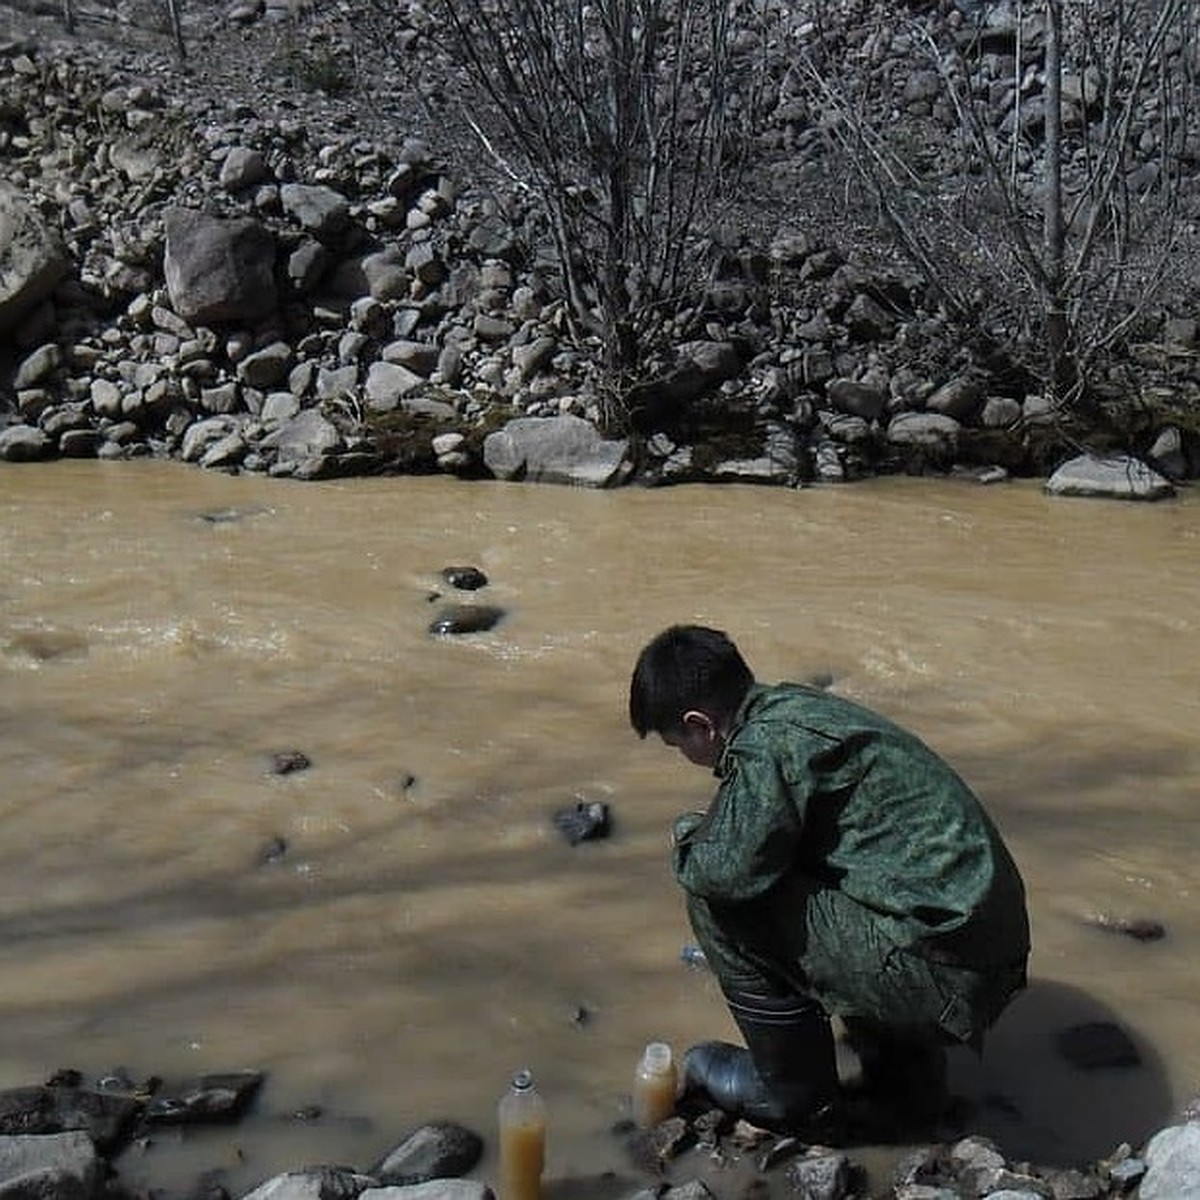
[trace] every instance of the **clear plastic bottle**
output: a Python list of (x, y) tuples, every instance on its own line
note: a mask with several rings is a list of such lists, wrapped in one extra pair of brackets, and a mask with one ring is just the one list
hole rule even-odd
[(501, 1182), (500, 1200), (540, 1200), (545, 1157), (546, 1107), (544, 1099), (535, 1086), (531, 1072), (526, 1069), (516, 1073), (508, 1090), (498, 1104), (499, 1149)]
[(663, 1042), (651, 1042), (646, 1046), (635, 1073), (633, 1096), (633, 1119), (639, 1128), (651, 1129), (673, 1113), (675, 1106), (678, 1080), (676, 1064), (670, 1046)]

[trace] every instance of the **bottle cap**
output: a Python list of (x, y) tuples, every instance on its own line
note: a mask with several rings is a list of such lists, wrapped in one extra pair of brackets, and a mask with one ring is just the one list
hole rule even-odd
[(670, 1045), (664, 1042), (651, 1042), (646, 1045), (643, 1057), (643, 1061), (647, 1068), (653, 1071), (664, 1071), (672, 1064), (672, 1051)]
[(523, 1068), (514, 1075), (512, 1081), (512, 1086), (515, 1090), (522, 1091), (533, 1089), (534, 1083), (532, 1072), (527, 1068)]

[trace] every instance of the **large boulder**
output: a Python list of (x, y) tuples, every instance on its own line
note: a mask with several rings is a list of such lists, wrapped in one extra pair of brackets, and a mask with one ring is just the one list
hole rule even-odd
[(173, 309), (179, 316), (195, 326), (227, 322), (256, 322), (270, 315), (277, 305), (274, 275), (275, 242), (269, 231), (254, 218), (217, 218), (191, 209), (173, 208), (166, 212), (164, 274)]
[(1155, 500), (1173, 496), (1176, 491), (1170, 481), (1142, 461), (1127, 455), (1117, 454), (1104, 457), (1084, 453), (1061, 465), (1046, 481), (1045, 490), (1050, 495), (1093, 497), (1138, 500)]
[(41, 219), (36, 210), (18, 190), (8, 183), (0, 181), (0, 339), (11, 333), (30, 310), (49, 296), (70, 269), (70, 262), (59, 240)]
[(627, 439), (606, 440), (591, 423), (577, 416), (566, 414), (556, 417), (525, 417), (512, 420), (502, 429), (489, 435), (484, 441), (483, 454), (485, 465), (498, 479), (571, 484), (583, 486), (604, 487), (623, 482), (630, 470)]

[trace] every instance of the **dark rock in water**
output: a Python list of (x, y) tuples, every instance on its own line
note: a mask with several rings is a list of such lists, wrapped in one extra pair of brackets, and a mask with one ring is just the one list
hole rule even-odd
[(489, 582), (485, 572), (473, 566), (448, 566), (441, 571), (441, 578), (456, 589), (467, 591), (474, 591), (486, 586)]
[(275, 864), (283, 860), (288, 850), (288, 843), (284, 837), (276, 836), (268, 840), (260, 850), (257, 856), (257, 864), (262, 866)]
[(278, 775), (284, 775), (307, 769), (311, 766), (311, 760), (301, 750), (293, 749), (277, 752), (272, 757), (272, 773)]
[(1073, 1065), (1085, 1070), (1113, 1067), (1127, 1067), (1140, 1065), (1140, 1055), (1129, 1036), (1115, 1024), (1108, 1022), (1088, 1022), (1067, 1028), (1059, 1033), (1057, 1039), (1058, 1048), (1063, 1057)]
[(487, 631), (493, 628), (505, 615), (504, 610), (498, 607), (483, 605), (454, 605), (442, 608), (429, 627), (429, 634), (436, 636), (455, 635)]
[(16, 1088), (0, 1091), (0, 1135), (63, 1133), (69, 1131), (85, 1131), (102, 1154), (109, 1154), (125, 1142), (144, 1109), (143, 1101), (138, 1097), (97, 1091), (81, 1087), (48, 1085)]
[(483, 1139), (470, 1129), (452, 1122), (430, 1122), (413, 1131), (370, 1170), (369, 1174), (386, 1186), (404, 1186), (426, 1182), (435, 1179), (460, 1177), (470, 1171), (478, 1164), (483, 1152)]
[(554, 823), (572, 846), (584, 841), (606, 837), (610, 831), (610, 817), (607, 805), (599, 801), (581, 801), (571, 807), (560, 810), (554, 814)]
[(257, 514), (259, 510), (245, 510), (234, 508), (226, 508), (203, 512), (197, 515), (200, 521), (213, 525), (231, 524)]
[(1106, 931), (1125, 935), (1137, 941), (1155, 941), (1165, 937), (1166, 930), (1162, 922), (1151, 918), (1123, 918), (1104, 913), (1098, 913), (1086, 917), (1087, 923)]
[(240, 1118), (258, 1091), (263, 1081), (262, 1072), (248, 1070), (205, 1075), (155, 1097), (146, 1109), (145, 1120), (151, 1124), (235, 1123)]

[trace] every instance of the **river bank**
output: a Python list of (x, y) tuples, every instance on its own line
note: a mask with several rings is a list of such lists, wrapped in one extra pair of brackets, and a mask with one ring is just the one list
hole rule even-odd
[[(869, 219), (822, 192), (829, 141), (795, 134), (796, 113), (783, 102), (760, 136), (763, 166), (739, 199), (736, 233), (712, 239), (708, 276), (629, 388), (614, 398), (599, 339), (579, 330), (540, 247), (539, 216), (518, 184), (474, 175), (479, 153), (450, 138), (449, 115), (430, 112), (430, 79), (443, 70), (437, 30), (418, 6), (400, 6), (401, 67), (369, 32), (302, 8), (278, 22), (251, 6), (188, 5), (189, 34), (208, 49), (181, 65), (154, 30), (86, 12), (73, 36), (49, 13), (8, 8), (0, 56), (3, 126), (6, 292), (0, 307), (0, 459), (172, 457), (213, 469), (312, 478), (439, 472), (466, 478), (537, 478), (546, 442), (569, 464), (551, 471), (585, 485), (714, 481), (804, 485), (903, 472), (1047, 475), (1082, 449), (1136, 455), (1172, 481), (1191, 477), (1198, 461), (1188, 416), (1200, 399), (1195, 315), (1168, 300), (1110, 371), (1103, 405), (1058, 402), (1031, 376), (957, 325), (930, 281), (896, 258)], [(861, 30), (848, 9), (813, 24), (784, 6), (738, 41), (740, 55), (843, 53), (851, 71)], [(296, 62), (352, 52), (357, 65), (351, 88), (307, 91)], [(898, 89), (917, 72), (900, 45), (881, 52)], [(927, 17), (934, 32), (954, 29), (954, 11)]]

